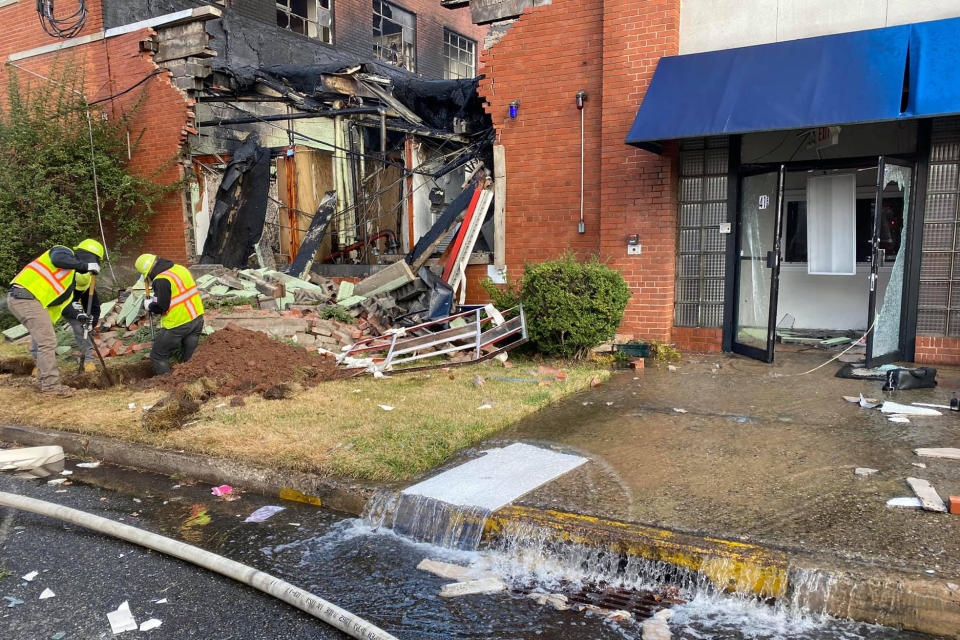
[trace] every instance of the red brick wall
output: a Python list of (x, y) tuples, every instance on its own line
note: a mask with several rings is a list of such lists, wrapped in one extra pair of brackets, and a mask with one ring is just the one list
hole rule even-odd
[[(676, 175), (672, 152), (661, 157), (623, 144), (660, 56), (677, 54), (680, 0), (555, 0), (552, 4), (525, 11), (500, 42), (483, 54), (481, 72), (488, 76), (481, 88), (506, 153), (507, 176), (506, 227), (506, 254), (509, 273), (517, 277), (525, 261), (540, 261), (573, 249), (578, 255), (596, 254), (623, 273), (633, 293), (620, 331), (648, 338), (671, 341), (676, 241)], [(580, 89), (587, 90), (585, 235), (576, 234), (579, 211), (579, 117), (573, 97)], [(626, 256), (627, 235), (640, 234), (641, 256)], [(508, 104), (520, 99), (519, 117), (513, 121), (507, 117)]]
[(672, 341), (676, 348), (682, 351), (697, 352), (720, 352), (722, 349), (722, 329), (677, 327), (672, 328)]
[(960, 338), (917, 336), (915, 344), (915, 362), (923, 364), (937, 364), (960, 365)]
[[(443, 78), (443, 60), (444, 26), (476, 42), (478, 55), (489, 27), (473, 25), (469, 8), (451, 10), (443, 8), (437, 0), (396, 0), (393, 4), (403, 10), (416, 14), (417, 72), (429, 78)], [(373, 43), (372, 0), (343, 0), (334, 3), (335, 19), (335, 45), (337, 49), (369, 58), (373, 55)]]
[[(193, 114), (184, 95), (170, 84), (168, 73), (149, 79), (141, 88), (100, 106), (110, 119), (127, 117), (131, 140), (139, 143), (133, 152), (130, 165), (134, 171), (161, 184), (172, 184), (182, 176), (177, 159)], [(128, 88), (157, 69), (150, 54), (139, 53), (139, 42), (153, 34), (145, 29), (137, 32), (73, 47), (62, 51), (24, 59), (17, 62), (20, 67), (44, 75), (48, 75), (54, 62), (80, 65), (84, 68), (85, 92), (91, 102)], [(150, 221), (150, 231), (141, 244), (129, 250), (142, 249), (179, 261), (187, 260), (186, 222), (181, 194), (178, 190), (156, 205), (156, 212)], [(38, 22), (34, 3), (23, 1), (0, 9), (0, 24), (14, 25), (13, 30), (0, 32), (0, 59), (5, 59), (9, 54), (60, 41), (45, 34)], [(89, 3), (88, 21), (83, 33), (96, 32), (100, 25), (99, 3)], [(0, 69), (0, 101), (6, 88), (7, 67)], [(21, 72), (22, 81), (45, 82)], [(142, 98), (139, 108), (133, 107)]]

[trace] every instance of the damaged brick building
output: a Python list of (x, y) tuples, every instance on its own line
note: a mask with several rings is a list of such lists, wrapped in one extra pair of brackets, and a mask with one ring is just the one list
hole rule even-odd
[(897, 0), (855, 3), (754, 0), (745, 3), (696, 0), (470, 0), (472, 17), (492, 29), (481, 61), (482, 91), (495, 126), (506, 179), (506, 268), (513, 275), (528, 261), (548, 258), (569, 250), (599, 257), (622, 272), (633, 292), (621, 330), (627, 336), (668, 341), (690, 351), (733, 351), (770, 362), (781, 344), (864, 343), (856, 349), (875, 365), (897, 359), (960, 364), (960, 247), (957, 243), (960, 191), (960, 96), (956, 93), (960, 35), (960, 2), (920, 3)]
[[(443, 149), (440, 159), (470, 142), (465, 122), (439, 132), (391, 96), (393, 82), (469, 81), (475, 76), (479, 49), (487, 29), (473, 25), (466, 9), (452, 11), (428, 0), (280, 0), (272, 3), (255, 0), (153, 0), (135, 3), (106, 0), (60, 0), (44, 3), (60, 23), (72, 22), (71, 30), (51, 30), (33, 1), (0, 1), (0, 17), (7, 27), (0, 39), (0, 87), (5, 86), (8, 72), (15, 71), (28, 81), (40, 83), (55, 63), (79, 65), (84, 70), (86, 99), (102, 108), (104, 116), (124, 122), (134, 141), (130, 162), (134, 170), (169, 185), (184, 178), (187, 188), (159, 203), (142, 248), (187, 263), (201, 258), (219, 181), (234, 152), (253, 133), (271, 154), (268, 214), (273, 216), (272, 239), (278, 254), (269, 260), (291, 260), (325, 191), (337, 190), (337, 211), (367, 216), (341, 228), (340, 247), (353, 239), (367, 244), (349, 254), (354, 262), (375, 263), (373, 255), (412, 249), (404, 228), (410, 183), (399, 178), (415, 159), (430, 160), (431, 149)], [(258, 70), (280, 66), (323, 69), (328, 82), (311, 98), (309, 90), (288, 92), (287, 77), (257, 78)], [(396, 221), (382, 224), (366, 211), (387, 209)], [(359, 107), (361, 113), (335, 118), (333, 111)], [(380, 188), (388, 178), (396, 182), (395, 189)], [(298, 118), (323, 111), (327, 117)], [(377, 174), (373, 194), (365, 190)], [(422, 95), (418, 84), (406, 93)], [(454, 83), (451, 92), (469, 93)], [(460, 184), (442, 203), (459, 194)], [(387, 141), (389, 149), (380, 149), (378, 139)], [(266, 86), (278, 81), (280, 92)], [(279, 123), (277, 115), (293, 115)]]

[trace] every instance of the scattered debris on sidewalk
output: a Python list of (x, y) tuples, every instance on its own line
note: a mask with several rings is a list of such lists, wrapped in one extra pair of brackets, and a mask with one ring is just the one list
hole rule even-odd
[(34, 580), (39, 574), (39, 572), (37, 571), (32, 571), (20, 577), (24, 580), (30, 582)]
[(942, 513), (948, 512), (946, 506), (931, 484), (927, 480), (909, 477), (905, 480), (914, 492), (921, 503), (922, 508), (927, 511)]
[(913, 450), (915, 454), (921, 457), (926, 457), (952, 459), (960, 460), (960, 448), (918, 448)]
[(875, 475), (879, 473), (878, 469), (859, 467), (861, 468), (856, 468), (854, 472), (856, 476), (864, 477), (869, 476)]
[(233, 487), (229, 485), (219, 485), (221, 486), (213, 487), (211, 490), (212, 495), (219, 497), (231, 494), (233, 491)]
[(40, 594), (39, 599), (42, 600), (52, 598), (56, 595), (51, 589), (47, 588)]
[(479, 579), (462, 582), (453, 583), (444, 585), (439, 593), (440, 597), (449, 598), (471, 595), (491, 594), (501, 592), (507, 589), (506, 583), (496, 577), (487, 577)]
[(425, 558), (415, 567), (419, 570), (424, 571), (445, 579), (461, 581), (470, 572), (470, 567), (463, 566), (432, 559)]
[(149, 631), (156, 628), (160, 627), (162, 625), (162, 621), (156, 618), (152, 618), (142, 623), (139, 627), (139, 631)]
[(891, 507), (918, 509), (922, 509), (922, 504), (919, 498), (913, 497), (898, 497), (887, 500), (886, 506)]

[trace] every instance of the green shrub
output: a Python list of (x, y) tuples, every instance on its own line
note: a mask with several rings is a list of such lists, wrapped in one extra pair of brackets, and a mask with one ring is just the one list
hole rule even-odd
[(630, 292), (621, 274), (595, 259), (580, 263), (571, 255), (558, 260), (526, 265), (520, 286), (509, 283), (505, 289), (499, 289), (488, 281), (483, 284), (496, 305), (502, 308), (519, 298), (524, 306), (530, 339), (539, 352), (547, 355), (566, 357), (583, 357), (595, 346), (613, 338), (621, 322)]

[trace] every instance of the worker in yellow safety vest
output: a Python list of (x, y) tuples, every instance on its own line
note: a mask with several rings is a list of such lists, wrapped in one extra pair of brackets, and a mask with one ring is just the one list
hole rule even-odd
[(97, 274), (100, 270), (100, 262), (104, 256), (104, 248), (97, 240), (86, 239), (72, 249), (57, 245), (30, 262), (12, 281), (7, 298), (8, 309), (27, 329), (32, 339), (32, 351), (36, 360), (39, 388), (40, 392), (71, 396), (72, 391), (60, 383), (59, 371), (56, 360), (57, 342), (53, 324), (63, 316), (87, 325), (91, 318), (77, 305), (72, 305), (76, 292), (76, 274)]
[(204, 309), (195, 281), (187, 268), (152, 254), (142, 254), (136, 259), (135, 269), (151, 282), (152, 297), (144, 300), (144, 306), (147, 312), (161, 315), (161, 327), (154, 339), (150, 357), (157, 375), (168, 373), (170, 369), (170, 357), (173, 351), (179, 348), (184, 363), (192, 357), (204, 327)]

